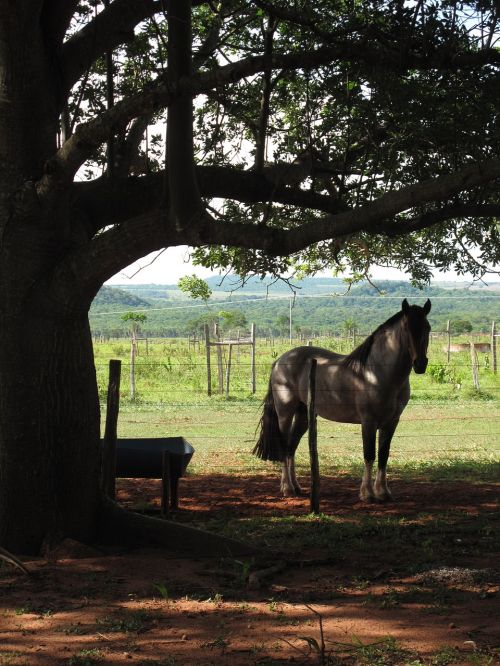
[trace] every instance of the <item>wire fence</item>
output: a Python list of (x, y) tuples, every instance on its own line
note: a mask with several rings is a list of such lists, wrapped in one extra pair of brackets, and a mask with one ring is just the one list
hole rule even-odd
[[(242, 346), (232, 354), (230, 393), (219, 392), (220, 380), (216, 362), (212, 374), (212, 397), (207, 396), (206, 348), (183, 339), (150, 339), (146, 350), (146, 340), (139, 340), (138, 355), (134, 361), (136, 392), (133, 400), (130, 396), (130, 340), (122, 339), (97, 343), (95, 347), (97, 376), (103, 414), (105, 410), (109, 358), (120, 358), (122, 362), (121, 402), (119, 437), (163, 437), (184, 436), (197, 450), (190, 467), (195, 473), (261, 472), (270, 468), (252, 455), (261, 413), (262, 400), (267, 391), (272, 364), (290, 345), (288, 340), (271, 342), (257, 337), (255, 366), (256, 390), (252, 392), (252, 365), (250, 348)], [(500, 443), (500, 376), (492, 371), (490, 352), (478, 353), (478, 375), (480, 390), (475, 389), (472, 375), (470, 351), (451, 353), (449, 361), (445, 349), (446, 335), (433, 335), (429, 347), (429, 365), (424, 375), (410, 374), (411, 398), (394, 437), (391, 455), (392, 464), (398, 466), (418, 465), (423, 469), (430, 464), (445, 471), (451, 464), (481, 465), (490, 470), (499, 463)], [(319, 447), (322, 470), (358, 469), (362, 462), (361, 425), (319, 420)], [(347, 355), (363, 337), (320, 338), (319, 346)], [(302, 445), (298, 450), (297, 465), (304, 471), (307, 465), (307, 446)], [(227, 349), (221, 348), (221, 374), (225, 376), (228, 358)], [(470, 343), (470, 335), (454, 338), (457, 343)], [(302, 342), (294, 339), (292, 346)]]

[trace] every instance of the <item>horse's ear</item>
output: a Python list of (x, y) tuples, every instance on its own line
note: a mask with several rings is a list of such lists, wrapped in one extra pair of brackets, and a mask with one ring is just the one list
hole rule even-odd
[(427, 299), (423, 307), (424, 314), (427, 315), (431, 310), (431, 301), (428, 299)]
[(406, 298), (402, 301), (402, 312), (406, 315), (408, 314), (410, 307), (408, 302)]

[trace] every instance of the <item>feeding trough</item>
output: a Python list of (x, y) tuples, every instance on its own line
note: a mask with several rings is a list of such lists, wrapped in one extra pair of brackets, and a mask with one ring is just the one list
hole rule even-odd
[(178, 481), (185, 473), (194, 452), (193, 446), (182, 437), (165, 437), (161, 438), (133, 438), (117, 439), (116, 446), (116, 478), (150, 478), (163, 479), (164, 486), (168, 481), (169, 488), (163, 488), (163, 497), (168, 492), (170, 499), (170, 506), (176, 509), (178, 505)]

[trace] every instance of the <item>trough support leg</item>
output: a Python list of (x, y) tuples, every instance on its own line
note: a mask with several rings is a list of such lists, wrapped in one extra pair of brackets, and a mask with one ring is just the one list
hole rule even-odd
[(179, 484), (179, 477), (172, 475), (170, 481), (170, 506), (172, 510), (177, 510), (179, 506), (178, 488)]
[(161, 508), (161, 512), (163, 516), (167, 517), (170, 512), (171, 488), (171, 474), (170, 455), (167, 451), (163, 451), (162, 458), (162, 485)]

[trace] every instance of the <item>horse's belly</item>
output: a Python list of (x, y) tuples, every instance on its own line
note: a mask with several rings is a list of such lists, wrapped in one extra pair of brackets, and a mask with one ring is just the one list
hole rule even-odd
[(335, 400), (325, 400), (323, 401), (318, 401), (316, 405), (316, 409), (318, 416), (333, 421), (347, 423), (361, 423), (362, 421), (358, 408), (354, 403), (348, 403)]
[(409, 400), (401, 400), (397, 397), (393, 396), (382, 399), (378, 396), (372, 396), (368, 393), (362, 397), (358, 395), (352, 400), (346, 399), (342, 400), (337, 396), (333, 395), (317, 400), (316, 409), (318, 416), (333, 421), (345, 423), (362, 423), (368, 420), (376, 423), (378, 427), (399, 418)]

